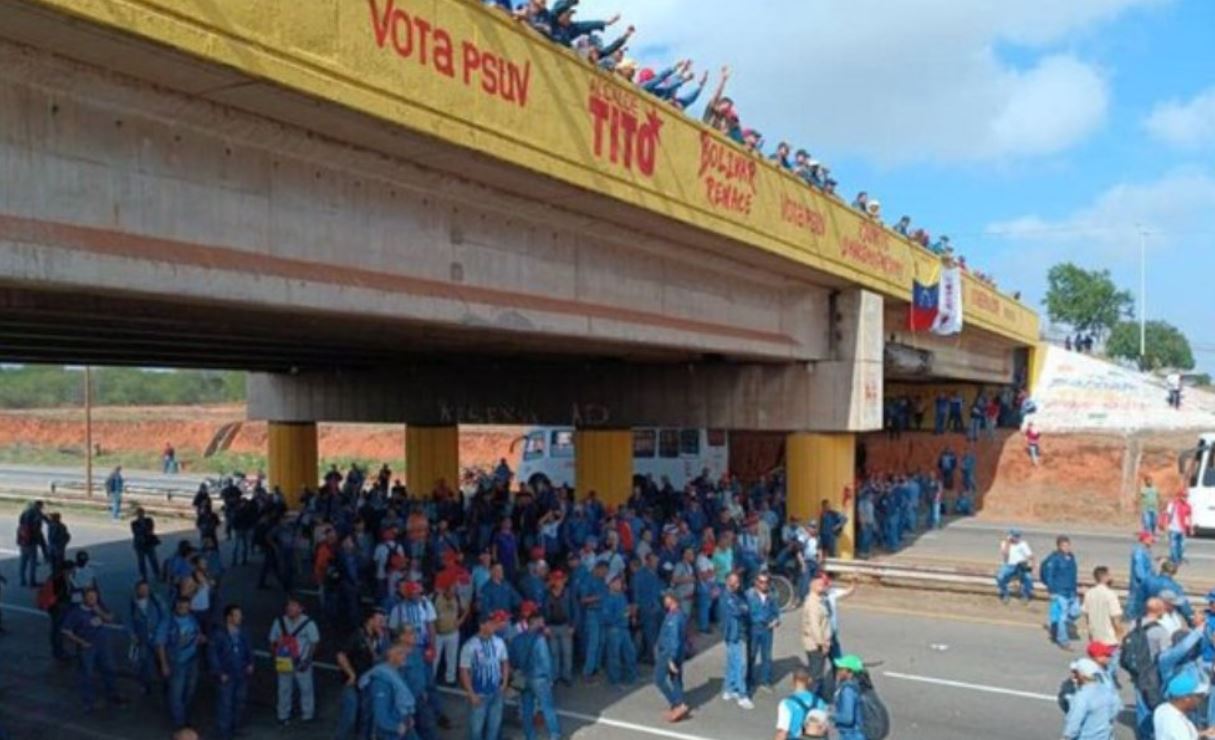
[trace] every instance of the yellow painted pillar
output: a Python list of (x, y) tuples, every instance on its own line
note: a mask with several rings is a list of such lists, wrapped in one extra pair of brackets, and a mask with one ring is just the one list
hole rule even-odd
[(855, 485), (855, 435), (850, 433), (827, 434), (807, 433), (791, 433), (786, 438), (787, 502), (790, 516), (803, 522), (810, 518), (820, 518), (824, 499), (847, 517), (847, 522), (837, 544), (837, 556), (850, 560), (854, 555)]
[(316, 488), (319, 480), (318, 459), (317, 426), (315, 422), (268, 422), (268, 475), (270, 485), (280, 487), (289, 507), (293, 508), (298, 505), (304, 487)]
[(585, 497), (589, 491), (595, 491), (602, 504), (619, 506), (626, 503), (632, 492), (633, 460), (633, 436), (631, 430), (575, 430), (575, 485), (579, 499)]
[(1038, 342), (1029, 348), (1028, 355), (1028, 390), (1031, 395), (1037, 391), (1037, 387), (1045, 362), (1047, 351), (1047, 344), (1043, 342)]
[(405, 482), (411, 496), (418, 497), (429, 496), (442, 480), (448, 489), (454, 491), (458, 489), (460, 483), (459, 466), (459, 438), (457, 426), (429, 426), (407, 425), (405, 432)]

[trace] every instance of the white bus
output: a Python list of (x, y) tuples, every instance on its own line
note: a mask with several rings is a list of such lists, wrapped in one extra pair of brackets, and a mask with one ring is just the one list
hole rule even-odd
[(1197, 447), (1182, 453), (1179, 459), (1179, 468), (1183, 478), (1188, 478), (1189, 502), (1192, 508), (1193, 525), (1199, 533), (1215, 533), (1215, 433), (1203, 433), (1200, 437)]
[[(680, 489), (707, 468), (714, 481), (726, 473), (729, 465), (728, 435), (726, 431), (690, 428), (645, 428), (633, 429), (634, 475), (650, 475), (658, 483), (665, 475), (676, 489)], [(529, 430), (521, 439), (522, 449), (516, 471), (516, 479), (534, 486), (540, 481), (546, 481), (553, 486), (575, 486), (575, 464), (574, 431), (573, 427), (538, 427)]]

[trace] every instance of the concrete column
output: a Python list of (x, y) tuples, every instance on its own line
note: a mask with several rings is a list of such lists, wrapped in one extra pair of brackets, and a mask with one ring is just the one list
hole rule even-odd
[(840, 558), (851, 559), (854, 554), (854, 533), (855, 435), (850, 433), (827, 434), (809, 433), (792, 433), (786, 437), (786, 456), (787, 490), (789, 515), (804, 521), (822, 516), (822, 501), (826, 500), (838, 511), (847, 516), (847, 522), (837, 544), (837, 553)]
[(589, 430), (581, 429), (575, 431), (575, 445), (576, 457), (575, 484), (578, 497), (582, 498), (591, 490), (596, 491), (599, 499), (605, 506), (625, 504), (632, 491), (633, 457), (632, 430)]
[(407, 425), (405, 431), (405, 482), (411, 496), (429, 496), (440, 481), (444, 481), (449, 489), (456, 490), (460, 483), (458, 429), (457, 425), (437, 426)]
[(303, 489), (307, 487), (316, 488), (319, 480), (318, 459), (317, 426), (315, 422), (270, 422), (268, 426), (268, 475), (270, 485), (280, 488), (289, 506), (293, 508), (298, 505)]

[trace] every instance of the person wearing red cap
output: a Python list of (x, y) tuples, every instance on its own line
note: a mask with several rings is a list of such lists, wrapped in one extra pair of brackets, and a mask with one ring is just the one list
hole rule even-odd
[(542, 611), (548, 630), (549, 649), (553, 660), (554, 679), (568, 686), (572, 685), (574, 624), (577, 611), (573, 590), (567, 586), (567, 577), (564, 571), (556, 570), (549, 576), (548, 592), (543, 603)]
[(436, 594), (433, 599), (435, 614), (435, 657), (433, 668), (436, 679), (441, 663), (445, 669), (445, 684), (452, 685), (456, 684), (458, 654), (460, 639), (460, 629), (467, 619), (470, 612), (470, 604), (461, 600), (456, 588), (458, 578), (454, 573), (444, 570), (437, 575), (435, 581)]
[(504, 704), (504, 692), (509, 685), (510, 669), (506, 644), (497, 634), (509, 621), (509, 614), (502, 610), (496, 610), (482, 615), (478, 633), (469, 639), (461, 649), (460, 662), (460, 681), (471, 710), (469, 717), (469, 740), (499, 740)]

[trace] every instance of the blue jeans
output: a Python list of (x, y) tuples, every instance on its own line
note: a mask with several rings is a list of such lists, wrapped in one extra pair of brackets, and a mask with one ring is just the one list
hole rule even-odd
[(938, 529), (941, 527), (942, 519), (942, 503), (938, 500), (934, 500), (931, 505), (929, 515), (929, 527), (932, 529)]
[(657, 654), (654, 669), (654, 683), (663, 695), (671, 709), (684, 704), (684, 700), (682, 676), (682, 666), (678, 666), (678, 671), (672, 674), (669, 670), (669, 657)]
[(23, 586), (37, 584), (37, 579), (36, 574), (38, 562), (38, 549), (36, 545), (20, 546), (20, 584)]
[(548, 643), (553, 663), (553, 669), (559, 679), (569, 682), (572, 678), (573, 654), (573, 640), (572, 627), (568, 625), (551, 626)]
[(695, 588), (695, 597), (697, 624), (699, 631), (703, 634), (710, 632), (711, 607), (713, 602), (712, 592), (713, 584), (708, 583), (701, 581), (697, 581)]
[(1153, 713), (1139, 691), (1135, 689), (1135, 736), (1136, 740), (1152, 740), (1154, 736)]
[(772, 655), (773, 635), (770, 630), (752, 631), (749, 647), (748, 666), (748, 673), (749, 685), (752, 690), (761, 686), (772, 687)]
[(482, 696), (479, 704), (471, 709), (469, 724), (469, 740), (499, 740), (504, 705), (502, 693), (498, 692), (490, 696)]
[(725, 644), (726, 652), (726, 660), (723, 693), (744, 697), (749, 695), (747, 689), (745, 677), (746, 644), (742, 640)]
[(1150, 533), (1154, 533), (1156, 529), (1157, 523), (1158, 512), (1153, 510), (1146, 510), (1141, 513), (1141, 525), (1143, 530)]
[(1169, 531), (1170, 561), (1176, 564), (1180, 564), (1184, 557), (1184, 547), (1185, 537), (1184, 533)]
[(608, 627), (606, 638), (606, 653), (607, 671), (610, 683), (619, 684), (622, 679), (629, 684), (637, 680), (636, 656), (631, 638), (627, 627), (617, 627)]
[(252, 530), (246, 529), (237, 529), (235, 533), (232, 558), (232, 567), (240, 564), (247, 564), (249, 555), (252, 548)]
[(664, 617), (661, 611), (641, 611), (640, 620), (641, 624), (642, 648), (640, 655), (647, 661), (652, 661), (662, 621)]
[(870, 524), (862, 524), (859, 529), (857, 548), (858, 553), (863, 556), (868, 554), (872, 548), (876, 538), (876, 530), (874, 526)]
[(81, 648), (78, 652), (78, 676), (82, 698), (85, 707), (92, 707), (95, 701), (94, 686), (94, 679), (99, 673), (106, 695), (111, 699), (117, 696), (113, 666), (104, 642), (104, 640), (88, 648)]
[(168, 683), (168, 702), (171, 719), (175, 727), (180, 727), (187, 724), (187, 713), (197, 688), (198, 668), (197, 657), (183, 664), (175, 664), (171, 666), (171, 671)]
[(220, 683), (218, 687), (217, 720), (220, 737), (227, 740), (233, 737), (240, 719), (244, 712), (248, 690), (248, 680), (242, 675)]
[(121, 493), (111, 493), (109, 499), (112, 517), (115, 521), (121, 518), (121, 505), (122, 497)]
[(136, 676), (144, 689), (145, 693), (150, 693), (155, 685), (158, 675), (158, 666), (156, 656), (156, 649), (152, 639), (147, 639), (140, 637), (138, 664), (135, 668)]
[(964, 470), (962, 476), (962, 480), (963, 490), (968, 493), (973, 493), (976, 489), (974, 471)]
[(1053, 639), (1059, 645), (1064, 647), (1068, 646), (1070, 640), (1069, 629), (1079, 611), (1079, 605), (1077, 597), (1053, 594), (1050, 597), (1049, 618)]
[(356, 686), (343, 685), (340, 700), (336, 736), (339, 740), (351, 740), (361, 736), (359, 729), (360, 694)]
[(532, 740), (536, 737), (534, 718), (537, 709), (542, 714), (550, 740), (556, 740), (562, 736), (559, 721), (555, 710), (551, 679), (545, 679), (529, 681), (520, 698), (521, 718), (524, 731), (524, 735), (527, 740)]
[(149, 567), (155, 578), (159, 581), (160, 575), (160, 569), (155, 548), (146, 548), (142, 549), (137, 547), (135, 551), (137, 559), (137, 564), (141, 579), (147, 580)]
[(584, 619), (585, 633), (585, 654), (583, 670), (583, 678), (590, 678), (598, 671), (604, 640), (598, 611), (587, 612)]
[(1021, 586), (1021, 598), (1028, 602), (1032, 595), (1033, 583), (1029, 569), (1005, 564), (1000, 567), (996, 577), (996, 583), (1000, 599), (1007, 599), (1009, 595), (1008, 585), (1015, 578), (1019, 578)]

